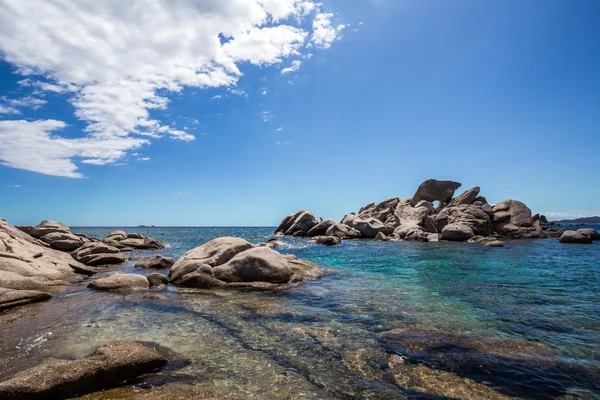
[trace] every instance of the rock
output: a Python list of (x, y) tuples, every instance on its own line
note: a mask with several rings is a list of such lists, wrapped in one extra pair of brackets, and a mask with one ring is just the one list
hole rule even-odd
[(146, 277), (149, 283), (152, 288), (157, 287), (164, 286), (168, 284), (168, 277), (162, 274), (158, 273), (152, 273)]
[(441, 240), (456, 241), (461, 242), (466, 241), (473, 237), (474, 235), (473, 231), (468, 225), (460, 223), (452, 223), (447, 225), (442, 229), (441, 236)]
[[(76, 261), (67, 253), (51, 248), (44, 242), (35, 238), (0, 219), (0, 309), (2, 310), (32, 302), (47, 300), (54, 294), (68, 288), (72, 282), (84, 278), (79, 272), (87, 269), (84, 265)], [(47, 220), (45, 226), (51, 226)]]
[(573, 244), (591, 244), (593, 239), (589, 236), (581, 233), (577, 231), (568, 230), (563, 233), (560, 237), (560, 243)]
[(262, 244), (259, 246), (263, 246), (273, 248), (279, 247), (286, 244), (282, 241), (278, 240), (274, 238), (273, 238)]
[(374, 239), (374, 240), (379, 241), (388, 241), (391, 239), (384, 234), (385, 233), (379, 232)]
[(145, 276), (136, 274), (126, 274), (116, 273), (105, 278), (101, 278), (93, 281), (87, 287), (97, 290), (120, 291), (128, 291), (147, 290), (149, 287), (149, 281)]
[(441, 235), (437, 233), (431, 233), (427, 235), (428, 242), (439, 242), (440, 238)]
[(151, 344), (131, 341), (115, 341), (99, 347), (88, 357), (78, 360), (68, 360), (49, 358), (45, 359), (40, 365), (18, 373), (8, 380), (0, 383), (0, 398), (5, 400), (20, 399), (40, 400), (45, 399), (59, 399), (68, 398), (120, 385), (125, 381), (155, 370), (167, 364), (169, 356), (165, 350)]
[(285, 217), (276, 230), (276, 233), (287, 235), (301, 236), (305, 236), (311, 229), (319, 223), (314, 215), (308, 211), (304, 210), (300, 210), (297, 214), (291, 214)]
[(407, 224), (405, 225), (401, 225), (393, 231), (394, 235), (401, 239), (405, 239), (408, 236), (414, 239), (419, 236), (427, 235), (428, 234), (423, 227), (415, 224)]
[(201, 288), (225, 287), (235, 289), (274, 290), (287, 287), (286, 285), (297, 283), (310, 279), (319, 279), (325, 271), (313, 264), (299, 259), (292, 255), (283, 255), (265, 246), (256, 247), (242, 239), (236, 238), (218, 238), (186, 253), (174, 264), (169, 273), (169, 281), (178, 285)]
[(86, 265), (91, 266), (107, 265), (118, 264), (124, 262), (126, 258), (117, 248), (102, 242), (92, 242), (85, 244), (71, 254), (74, 259)]
[(369, 238), (375, 238), (376, 234), (380, 232), (386, 234), (391, 233), (394, 229), (385, 225), (379, 220), (375, 218), (371, 218), (367, 220), (363, 220), (358, 218), (354, 220), (354, 225), (355, 229), (361, 233), (362, 237)]
[(449, 224), (459, 224), (468, 226), (475, 235), (489, 236), (493, 230), (493, 224), (488, 214), (483, 209), (483, 207), (476, 206), (471, 204), (471, 205), (446, 206), (435, 218), (435, 224), (439, 232), (443, 232), (444, 227)]
[(153, 249), (155, 250), (164, 248), (164, 245), (160, 242), (152, 238), (145, 238), (141, 239), (137, 238), (129, 238), (118, 241), (118, 245), (121, 247), (126, 247), (141, 250), (148, 250)]
[(426, 207), (430, 213), (431, 212), (434, 210), (434, 207), (432, 203), (428, 201), (424, 200), (421, 201), (415, 205), (415, 208)]
[(416, 206), (422, 199), (431, 202), (438, 201), (444, 203), (448, 203), (453, 197), (455, 192), (461, 185), (460, 183), (451, 181), (440, 181), (433, 179), (425, 180), (419, 187), (411, 200), (411, 206)]
[(127, 238), (134, 239), (144, 239), (145, 237), (144, 235), (136, 233), (129, 233), (131, 234), (127, 234)]
[(494, 241), (489, 241), (485, 243), (485, 246), (488, 247), (505, 247), (506, 245), (507, 244), (503, 241), (497, 240), (492, 240)]
[(484, 205), (489, 204), (486, 198), (482, 196), (478, 196), (474, 201), (479, 202), (483, 203), (481, 204)]
[(40, 241), (41, 240), (49, 244), (54, 248), (61, 251), (69, 252), (73, 251), (82, 246), (84, 242), (81, 237), (71, 234), (73, 233), (57, 232), (51, 232), (53, 233), (48, 233), (40, 237)]
[(327, 236), (334, 236), (338, 237), (342, 239), (358, 239), (362, 237), (362, 234), (357, 230), (344, 224), (338, 223), (328, 228), (325, 234)]
[(306, 234), (307, 238), (308, 237), (322, 236), (325, 235), (328, 229), (332, 226), (336, 224), (336, 222), (330, 219), (326, 219), (326, 220), (320, 222), (309, 230)]
[(600, 240), (600, 233), (594, 229), (592, 228), (583, 228), (576, 231), (579, 233), (590, 237), (592, 241), (596, 241)]
[[(523, 203), (515, 200), (507, 199), (499, 203), (493, 207), (494, 215), (494, 222), (508, 221), (507, 224), (509, 223), (521, 227), (531, 227), (533, 224), (533, 220), (531, 210)], [(508, 213), (508, 218), (504, 217), (507, 215), (500, 212), (504, 212)]]
[(291, 279), (293, 272), (289, 267), (286, 259), (279, 253), (271, 249), (264, 247), (250, 249), (242, 252), (234, 257), (225, 264), (213, 268), (215, 278), (225, 282), (254, 282), (283, 283), (287, 282)]
[[(394, 213), (398, 204), (401, 200), (397, 197), (393, 197), (377, 204), (371, 204), (361, 209), (358, 215), (358, 219), (363, 220), (377, 219), (381, 222), (386, 225), (391, 225), (395, 223)], [(356, 219), (352, 222), (356, 221)]]
[(357, 217), (355, 213), (351, 213), (349, 214), (348, 214), (342, 219), (341, 224), (345, 225), (349, 227), (354, 227), (354, 219), (355, 221)]
[(58, 232), (65, 233), (71, 233), (69, 227), (59, 222), (54, 221), (44, 220), (30, 231), (30, 235), (36, 238), (39, 238), (47, 234), (52, 233)]
[(295, 214), (290, 214), (285, 217), (276, 229), (275, 232), (277, 234), (285, 234), (285, 233), (292, 225), (295, 219), (299, 214), (301, 211)]
[[(477, 197), (481, 189), (477, 186), (468, 189), (460, 195), (458, 196), (449, 203), (448, 206), (454, 206), (463, 204), (467, 205), (473, 203)], [(486, 203), (482, 203), (482, 205)]]
[(121, 239), (123, 239), (127, 238), (127, 233), (123, 230), (114, 230), (109, 233), (108, 237), (121, 237)]
[(174, 260), (172, 258), (161, 256), (163, 255), (158, 255), (152, 258), (147, 258), (143, 260), (136, 263), (135, 266), (140, 268), (153, 269), (162, 269), (171, 267), (174, 263)]
[(317, 244), (328, 246), (332, 246), (339, 245), (342, 241), (339, 237), (335, 236), (317, 236), (312, 239), (313, 242)]
[(430, 211), (428, 206), (424, 205), (417, 207), (412, 207), (410, 199), (403, 199), (399, 201), (394, 212), (394, 228), (404, 225), (416, 225), (423, 226), (425, 218), (427, 217)]
[(0, 288), (0, 312), (10, 308), (36, 302), (48, 300), (53, 296), (49, 293), (35, 290), (17, 290), (2, 288)]

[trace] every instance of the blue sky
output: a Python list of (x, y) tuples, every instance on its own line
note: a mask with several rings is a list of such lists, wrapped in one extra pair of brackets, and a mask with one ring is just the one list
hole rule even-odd
[(75, 225), (263, 226), (277, 224), (285, 215), (305, 207), (319, 216), (337, 218), (368, 203), (394, 196), (411, 197), (420, 182), (429, 178), (458, 180), (466, 188), (478, 185), (491, 203), (510, 197), (524, 202), (535, 211), (555, 217), (600, 214), (600, 3), (593, 1), (456, 1), (334, 0), (327, 1), (209, 0), (192, 2), (140, 1), (125, 12), (117, 1), (67, 8), (42, 0), (27, 2), (7, 1), (0, 6), (0, 214), (13, 224), (33, 224), (47, 218)]

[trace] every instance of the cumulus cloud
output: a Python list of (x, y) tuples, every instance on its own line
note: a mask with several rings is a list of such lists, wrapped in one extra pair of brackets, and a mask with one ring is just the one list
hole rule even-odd
[[(0, 53), (2, 58), (13, 65), (23, 78), (18, 82), (24, 87), (32, 88), (34, 94), (49, 92), (60, 94), (73, 105), (75, 117), (86, 123), (82, 138), (63, 138), (55, 135), (67, 124), (57, 120), (23, 121), (0, 121), (0, 135), (10, 135), (11, 141), (0, 150), (0, 158), (5, 165), (58, 176), (81, 177), (74, 162), (96, 165), (115, 163), (129, 150), (147, 144), (152, 138), (165, 137), (188, 142), (194, 139), (193, 135), (173, 128), (152, 117), (152, 111), (168, 109), (170, 93), (180, 92), (184, 87), (203, 88), (226, 87), (231, 94), (248, 95), (236, 86), (242, 75), (238, 65), (245, 63), (265, 67), (282, 63), (289, 57), (301, 57), (309, 39), (316, 47), (327, 48), (338, 38), (343, 26), (333, 27), (331, 23), (332, 14), (322, 12), (320, 3), (303, 0), (214, 0), (192, 1), (155, 0), (149, 1), (133, 0), (126, 4), (119, 0), (88, 1), (38, 0), (0, 2)], [(21, 99), (8, 99), (0, 105), (0, 114), (17, 114), (20, 107), (38, 108), (47, 101), (34, 96)], [(46, 147), (34, 147), (44, 151), (23, 151), (23, 146), (40, 138)], [(305, 30), (301, 21), (306, 18), (313, 19), (313, 33)], [(11, 130), (22, 129), (20, 136), (13, 134)]]
[(313, 30), (312, 41), (316, 47), (323, 48), (329, 48), (335, 40), (339, 39), (342, 31), (346, 27), (343, 25), (339, 25), (335, 27), (331, 24), (331, 19), (334, 15), (330, 13), (321, 13), (316, 14), (313, 24)]
[(302, 61), (298, 60), (294, 60), (288, 67), (284, 68), (281, 70), (281, 74), (286, 74), (291, 73), (296, 71), (300, 68)]

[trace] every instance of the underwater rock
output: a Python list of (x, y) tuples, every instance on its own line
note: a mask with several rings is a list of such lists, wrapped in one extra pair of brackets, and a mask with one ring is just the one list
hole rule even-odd
[(339, 237), (335, 236), (317, 236), (312, 239), (313, 242), (317, 244), (328, 246), (334, 246), (339, 245), (342, 241)]

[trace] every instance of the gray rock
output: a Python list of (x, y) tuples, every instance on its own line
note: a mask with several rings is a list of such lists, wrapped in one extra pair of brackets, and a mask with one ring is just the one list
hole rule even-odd
[(250, 249), (240, 253), (223, 265), (212, 268), (216, 278), (225, 282), (253, 282), (284, 283), (289, 281), (292, 277), (293, 273), (286, 259), (279, 253), (271, 249), (264, 247)]
[(414, 195), (411, 201), (411, 206), (416, 206), (422, 199), (430, 202), (439, 201), (443, 203), (449, 202), (453, 197), (455, 192), (461, 185), (460, 183), (451, 181), (439, 181), (434, 179), (430, 179), (421, 183), (421, 184)]
[(97, 290), (118, 291), (132, 291), (147, 290), (150, 284), (148, 280), (145, 276), (136, 274), (126, 274), (116, 273), (105, 278), (101, 278), (93, 281), (87, 287)]
[(298, 213), (290, 227), (283, 233), (286, 235), (305, 236), (308, 231), (319, 223), (316, 218), (310, 211), (303, 210)]
[(425, 207), (430, 212), (434, 211), (434, 207), (432, 203), (428, 201), (424, 200), (421, 201), (415, 205), (415, 208)]
[(488, 247), (505, 247), (506, 245), (507, 244), (503, 241), (497, 240), (492, 240), (494, 241), (489, 241), (485, 243), (485, 246)]
[(381, 232), (379, 232), (374, 239), (374, 240), (379, 241), (388, 241), (391, 239), (383, 233)]
[(394, 211), (395, 223), (394, 227), (405, 225), (416, 225), (423, 226), (425, 218), (427, 217), (430, 211), (428, 206), (412, 207), (410, 199), (402, 199), (397, 205), (396, 209)]
[[(461, 205), (462, 204), (467, 205), (473, 203), (477, 197), (480, 191), (480, 188), (476, 186), (468, 189), (460, 195), (451, 201), (448, 205), (449, 206)], [(482, 205), (486, 203), (482, 203)]]
[(157, 287), (164, 286), (168, 284), (168, 277), (162, 274), (158, 273), (154, 273), (150, 274), (146, 277), (151, 287)]
[(357, 230), (344, 224), (338, 223), (328, 228), (325, 234), (327, 236), (334, 236), (338, 237), (342, 239), (358, 239), (362, 237), (362, 234)]
[(74, 259), (86, 265), (90, 266), (109, 265), (118, 264), (124, 262), (126, 258), (117, 248), (102, 242), (93, 242), (85, 244), (72, 253), (71, 254)]
[(131, 234), (127, 234), (127, 238), (136, 239), (144, 239), (145, 237), (144, 235), (137, 233), (129, 233)]
[(125, 381), (147, 373), (152, 372), (166, 364), (169, 358), (169, 352), (153, 345), (140, 342), (126, 341), (119, 341), (109, 343), (96, 349), (91, 355), (86, 358), (78, 360), (68, 360), (49, 358), (45, 359), (40, 365), (18, 373), (8, 380), (0, 383), (0, 398), (5, 400), (22, 399), (38, 400), (47, 399), (60, 399), (76, 397), (80, 395), (120, 385)]
[(52, 233), (59, 232), (66, 233), (70, 233), (69, 227), (59, 222), (47, 220), (44, 220), (39, 224), (31, 230), (30, 235), (36, 238), (39, 238), (47, 234)]
[(441, 235), (437, 233), (431, 233), (427, 235), (428, 242), (439, 242), (440, 238)]
[(145, 238), (141, 239), (137, 238), (127, 238), (122, 240), (118, 241), (118, 245), (121, 247), (126, 247), (141, 250), (151, 250), (151, 249), (155, 250), (164, 248), (164, 244), (152, 238)]
[(10, 308), (36, 302), (48, 300), (53, 296), (49, 293), (35, 290), (19, 290), (0, 288), (0, 312)]
[(339, 245), (342, 241), (339, 237), (335, 236), (315, 236), (317, 237), (313, 237), (312, 241), (317, 244), (328, 246), (332, 246)]
[(332, 226), (336, 224), (336, 222), (330, 219), (326, 219), (326, 220), (320, 222), (309, 230), (306, 234), (307, 238), (308, 237), (322, 236), (325, 235), (328, 229)]
[(385, 234), (392, 233), (393, 229), (385, 225), (379, 220), (375, 218), (371, 218), (367, 220), (357, 219), (354, 222), (354, 228), (361, 233), (362, 237), (369, 238), (373, 238), (380, 232)]
[(374, 203), (362, 208), (358, 215), (358, 219), (363, 220), (377, 219), (381, 222), (386, 225), (393, 225), (395, 221), (394, 213), (398, 204), (401, 200), (397, 197), (393, 197), (376, 204)]
[(59, 232), (53, 232), (43, 235), (39, 239), (49, 244), (54, 248), (58, 250), (68, 252), (73, 251), (82, 246), (84, 242), (81, 237), (71, 234), (73, 233)]
[(473, 231), (468, 225), (460, 223), (452, 223), (447, 225), (442, 229), (441, 236), (442, 240), (454, 241), (463, 242), (471, 239), (474, 235)]
[(576, 231), (579, 233), (588, 236), (594, 241), (600, 240), (600, 234), (599, 232), (592, 228), (583, 228)]
[(357, 217), (355, 213), (351, 213), (349, 214), (348, 214), (342, 219), (341, 224), (343, 224), (349, 227), (354, 227), (354, 221), (355, 221)]
[(493, 226), (490, 218), (488, 214), (484, 212), (483, 207), (476, 206), (471, 204), (472, 205), (461, 205), (445, 207), (436, 217), (435, 222), (438, 232), (442, 232), (446, 225), (458, 223), (459, 224), (468, 226), (470, 228), (474, 235), (489, 236), (493, 230)]
[(576, 231), (572, 231), (568, 230), (563, 233), (560, 238), (560, 243), (571, 244), (590, 244), (593, 242), (591, 237)]
[(175, 264), (172, 258), (161, 256), (163, 255), (157, 255), (157, 256), (150, 258), (145, 259), (140, 261), (135, 264), (136, 267), (150, 269), (161, 269), (168, 268)]
[(531, 210), (523, 203), (515, 200), (507, 199), (499, 203), (493, 207), (494, 217), (493, 215), (494, 227), (494, 231), (503, 236), (514, 239), (533, 238), (545, 237), (542, 229), (539, 220), (534, 221)]

